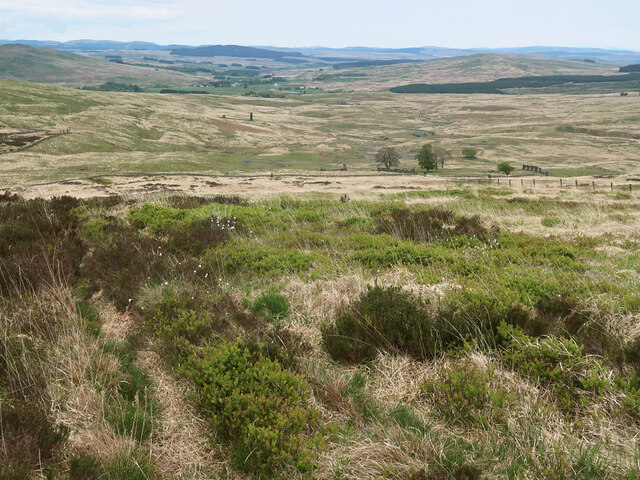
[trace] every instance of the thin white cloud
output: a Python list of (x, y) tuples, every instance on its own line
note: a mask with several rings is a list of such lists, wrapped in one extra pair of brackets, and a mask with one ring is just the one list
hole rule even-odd
[(172, 19), (178, 16), (178, 11), (170, 6), (159, 5), (155, 2), (137, 2), (144, 4), (134, 6), (122, 4), (118, 5), (113, 2), (107, 4), (99, 2), (64, 1), (54, 3), (47, 1), (24, 0), (20, 2), (0, 0), (0, 11), (12, 14), (26, 14), (45, 17), (54, 17), (69, 20), (92, 20), (99, 19), (145, 21), (155, 21)]

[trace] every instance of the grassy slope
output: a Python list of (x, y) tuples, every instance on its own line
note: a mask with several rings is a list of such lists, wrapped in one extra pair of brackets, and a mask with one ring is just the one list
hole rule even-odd
[(195, 77), (178, 73), (113, 63), (84, 56), (54, 50), (15, 44), (0, 45), (0, 78), (73, 86), (98, 85), (108, 81), (123, 83), (135, 83), (143, 86), (159, 84), (172, 85), (187, 85), (195, 82)]

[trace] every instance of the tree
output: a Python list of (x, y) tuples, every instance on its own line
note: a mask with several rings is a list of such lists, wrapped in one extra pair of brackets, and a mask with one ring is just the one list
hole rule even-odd
[(472, 147), (466, 147), (462, 149), (462, 156), (466, 158), (473, 159), (477, 157), (478, 151), (476, 148)]
[[(444, 168), (444, 164), (446, 160), (447, 161), (451, 159), (451, 153), (446, 150), (438, 146), (433, 146), (435, 147), (432, 147), (433, 152), (436, 158), (436, 164), (441, 164), (440, 165), (440, 168)], [(437, 165), (436, 166), (436, 171), (437, 169)]]
[(436, 156), (434, 152), (431, 144), (426, 144), (421, 147), (415, 158), (418, 162), (419, 166), (424, 169), (428, 172), (433, 169), (437, 170), (437, 165)]
[(514, 169), (514, 167), (504, 160), (503, 162), (498, 163), (497, 168), (498, 172), (504, 173), (505, 175), (509, 176), (510, 174)]
[(377, 152), (375, 158), (376, 162), (381, 164), (388, 170), (399, 165), (399, 161), (400, 157), (399, 153), (392, 147), (383, 148)]

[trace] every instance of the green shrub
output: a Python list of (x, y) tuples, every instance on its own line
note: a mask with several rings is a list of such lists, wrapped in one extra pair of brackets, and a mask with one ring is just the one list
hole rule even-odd
[(173, 360), (181, 363), (191, 356), (194, 349), (215, 343), (222, 339), (230, 339), (240, 337), (250, 337), (263, 330), (264, 320), (245, 308), (233, 295), (212, 295), (189, 285), (184, 292), (178, 292), (169, 287), (163, 289), (161, 297), (154, 303), (144, 303), (142, 312), (154, 333), (160, 338), (162, 349)]
[(282, 319), (288, 316), (290, 309), (290, 303), (286, 297), (278, 293), (266, 293), (257, 297), (250, 305), (250, 310), (257, 315), (261, 316), (270, 322)]
[(507, 407), (514, 397), (506, 388), (492, 386), (491, 382), (495, 369), (491, 366), (484, 370), (467, 360), (462, 364), (448, 368), (441, 373), (438, 380), (423, 384), (421, 388), (423, 395), (430, 397), (439, 413), (449, 422), (469, 428), (489, 428), (495, 424), (505, 424), (507, 420)]
[(506, 346), (502, 354), (502, 361), (509, 367), (550, 390), (555, 394), (560, 407), (568, 411), (587, 404), (588, 400), (602, 394), (611, 387), (611, 371), (596, 358), (583, 354), (583, 348), (573, 340), (554, 337), (538, 339), (531, 338), (517, 328), (503, 324), (498, 328)]
[(276, 276), (308, 270), (313, 267), (317, 260), (314, 255), (302, 252), (297, 249), (287, 249), (253, 244), (230, 242), (217, 249), (209, 251), (205, 256), (205, 260), (213, 269), (229, 275), (236, 274), (243, 274), (248, 275), (256, 273), (266, 276)]
[(308, 387), (302, 378), (291, 372), (283, 369), (279, 361), (268, 357), (261, 348), (249, 348), (241, 342), (231, 343), (225, 342), (215, 347), (206, 347), (199, 358), (193, 360), (190, 374), (198, 389), (198, 400), (201, 410), (208, 418), (212, 428), (231, 445), (233, 457), (238, 468), (258, 474), (273, 474), (291, 465), (305, 472), (311, 469), (314, 451), (321, 443), (320, 434), (314, 435), (320, 426), (320, 417), (318, 412), (308, 404)]

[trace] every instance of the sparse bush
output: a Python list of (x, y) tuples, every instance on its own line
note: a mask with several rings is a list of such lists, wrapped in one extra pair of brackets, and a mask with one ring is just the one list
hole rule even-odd
[(466, 147), (462, 149), (462, 156), (465, 158), (470, 159), (474, 159), (477, 157), (478, 151), (476, 148), (472, 147)]
[(281, 363), (268, 357), (261, 348), (249, 348), (239, 341), (235, 343), (223, 343), (215, 347), (207, 347), (198, 359), (193, 361), (190, 374), (198, 388), (199, 405), (214, 430), (231, 445), (235, 465), (242, 470), (264, 475), (280, 471), (289, 465), (303, 471), (311, 470), (315, 450), (321, 443), (322, 437), (315, 433), (320, 427), (319, 413), (308, 405), (308, 387), (302, 378), (282, 368)]

